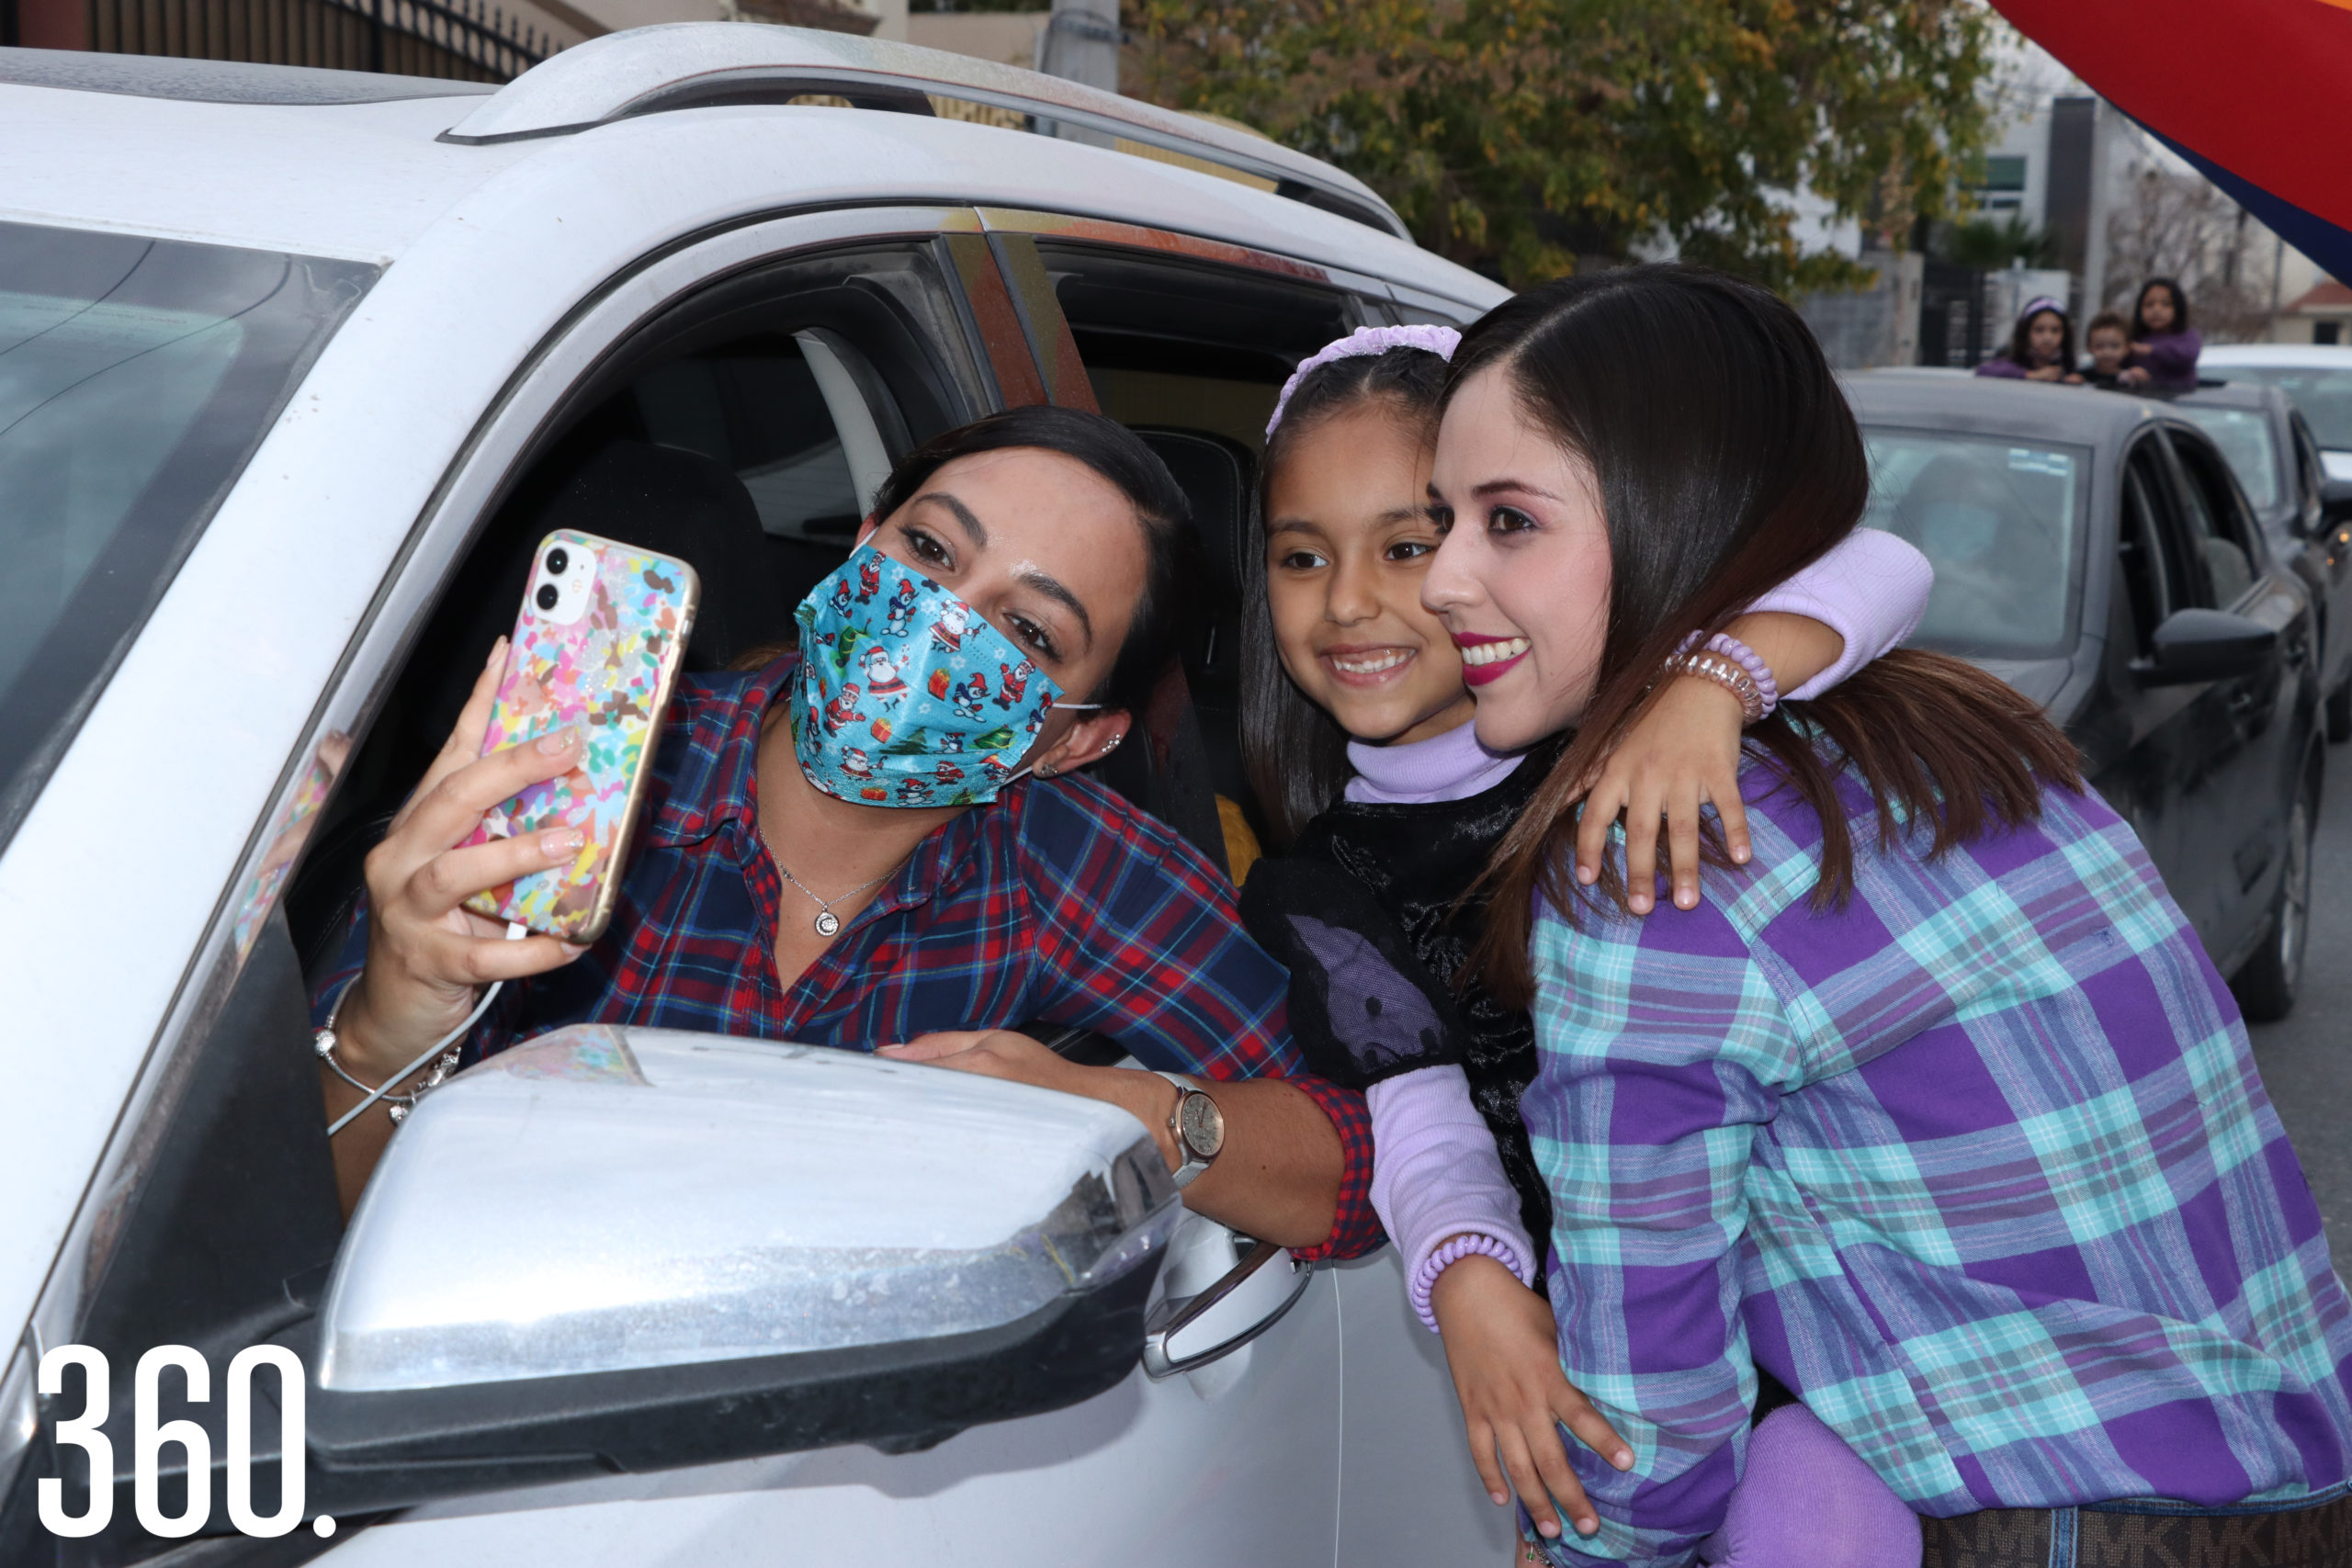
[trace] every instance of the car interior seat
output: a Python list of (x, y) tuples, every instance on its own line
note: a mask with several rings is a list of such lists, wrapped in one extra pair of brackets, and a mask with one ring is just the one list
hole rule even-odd
[[(1159, 456), (1191, 502), (1203, 570), (1197, 624), (1189, 629), (1183, 652), (1184, 670), (1205, 756), (1208, 781), (1215, 795), (1240, 812), (1252, 840), (1262, 839), (1265, 828), (1243, 769), (1238, 734), (1240, 698), (1240, 620), (1254, 505), (1256, 457), (1247, 447), (1225, 436), (1200, 430), (1160, 426), (1138, 426), (1136, 433)], [(1227, 859), (1238, 880), (1247, 870), (1230, 830), (1225, 832)]]

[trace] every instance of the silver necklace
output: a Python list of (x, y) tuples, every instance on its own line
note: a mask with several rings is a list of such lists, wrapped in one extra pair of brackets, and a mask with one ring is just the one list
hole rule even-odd
[(842, 922), (831, 911), (832, 905), (876, 885), (889, 876), (897, 868), (827, 899), (820, 898), (778, 861), (777, 867), (786, 881), (820, 908), (812, 922), (816, 933), (829, 939), (839, 931)]

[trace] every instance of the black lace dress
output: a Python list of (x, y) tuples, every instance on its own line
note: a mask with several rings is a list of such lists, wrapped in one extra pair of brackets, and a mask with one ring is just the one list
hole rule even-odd
[(1339, 803), (1312, 820), (1286, 857), (1255, 865), (1241, 902), (1250, 932), (1292, 971), (1291, 1026), (1311, 1067), (1325, 1077), (1359, 1088), (1402, 1072), (1435, 1065), (1460, 1064), (1521, 1202), (1522, 1219), (1540, 1253), (1549, 1245), (1551, 1203), (1532, 1154), (1519, 1103), (1537, 1067), (1533, 1032), (1528, 1013), (1500, 1004), (1480, 986), (1454, 984), (1482, 926), (1484, 901), (1456, 905), (1546, 775), (1556, 749), (1549, 746), (1490, 788), (1461, 800), (1419, 804)]

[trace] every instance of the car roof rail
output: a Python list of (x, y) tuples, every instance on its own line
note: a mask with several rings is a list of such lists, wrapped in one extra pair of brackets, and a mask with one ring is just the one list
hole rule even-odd
[(501, 88), (439, 138), (446, 142), (481, 144), (572, 133), (617, 120), (676, 109), (816, 98), (864, 108), (937, 115), (1052, 132), (1063, 127), (1108, 140), (1114, 148), (1229, 177), (1408, 240), (1410, 231), (1385, 201), (1352, 175), (1239, 127), (1171, 110), (1043, 73), (924, 48), (836, 32), (756, 23), (699, 22), (652, 26), (609, 34), (560, 51)]

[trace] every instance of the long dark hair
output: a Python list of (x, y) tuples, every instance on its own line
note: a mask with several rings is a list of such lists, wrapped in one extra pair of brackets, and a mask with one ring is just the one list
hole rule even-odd
[[(1857, 423), (1813, 335), (1793, 310), (1760, 287), (1700, 267), (1656, 264), (1560, 280), (1500, 305), (1469, 330), (1453, 363), (1448, 390), (1493, 366), (1509, 375), (1522, 410), (1593, 468), (1612, 556), (1609, 620), (1593, 696), (1569, 745), (1497, 851), (1480, 885), (1494, 894), (1475, 965), (1504, 1001), (1524, 1007), (1532, 996), (1527, 948), (1536, 891), (1574, 921), (1593, 897), (1623, 901), (1623, 875), (1610, 866), (1594, 890), (1579, 888), (1571, 873), (1577, 786), (1654, 700), (1657, 672), (1691, 633), (1718, 631), (1755, 599), (1825, 553), (1858, 524), (1869, 494), (1869, 469)], [(1859, 773), (1877, 808), (1882, 850), (1891, 849), (1905, 818), (1932, 823), (1931, 856), (1998, 823), (2017, 826), (2040, 815), (2041, 779), (2080, 787), (2075, 750), (2031, 702), (1970, 665), (1937, 655), (1897, 650), (1865, 667), (1822, 698), (1783, 706), (1747, 732), (1747, 746), (1817, 814), (1824, 833), (1815, 906), (1826, 908), (1851, 893), (1854, 847), (1835, 784), (1842, 765)], [(1707, 858), (1728, 864), (1717, 840)]]
[(2007, 351), (2008, 359), (2025, 370), (2038, 367), (2030, 345), (2031, 326), (2035, 319), (2045, 313), (2055, 315), (2063, 327), (2059, 351), (2052, 363), (2071, 374), (2077, 367), (2073, 325), (2065, 310), (2051, 303), (2038, 301), (2020, 315), (2014, 327)]
[(1251, 548), (1244, 564), (1239, 734), (1246, 773), (1267, 816), (1275, 849), (1283, 848), (1318, 814), (1339, 800), (1351, 772), (1345, 750), (1349, 736), (1330, 716), (1301, 693), (1282, 664), (1269, 604), (1266, 561), (1266, 508), (1275, 475), (1290, 448), (1305, 434), (1339, 412), (1370, 404), (1392, 412), (1407, 428), (1432, 435), (1446, 371), (1445, 360), (1425, 348), (1399, 347), (1331, 361), (1312, 370), (1295, 390), (1263, 452)]
[(2166, 332), (2176, 333), (2188, 331), (2190, 325), (2189, 302), (2187, 294), (2176, 278), (2166, 276), (2152, 276), (2143, 283), (2135, 299), (2131, 329), (2132, 339), (2135, 342), (2146, 341), (2151, 334), (2142, 312), (2149, 290), (2161, 287), (2168, 291), (2175, 311), (2175, 320)]
[(939, 469), (957, 458), (992, 451), (1028, 447), (1056, 453), (1082, 463), (1117, 489), (1133, 506), (1146, 540), (1146, 580), (1124, 640), (1104, 683), (1088, 699), (1139, 714), (1147, 707), (1159, 676), (1175, 655), (1183, 604), (1197, 582), (1197, 542), (1190, 524), (1190, 502), (1158, 455), (1131, 430), (1101, 414), (1057, 406), (1032, 405), (1004, 410), (934, 436), (899, 458), (877, 491), (872, 514), (885, 519), (919, 495)]

